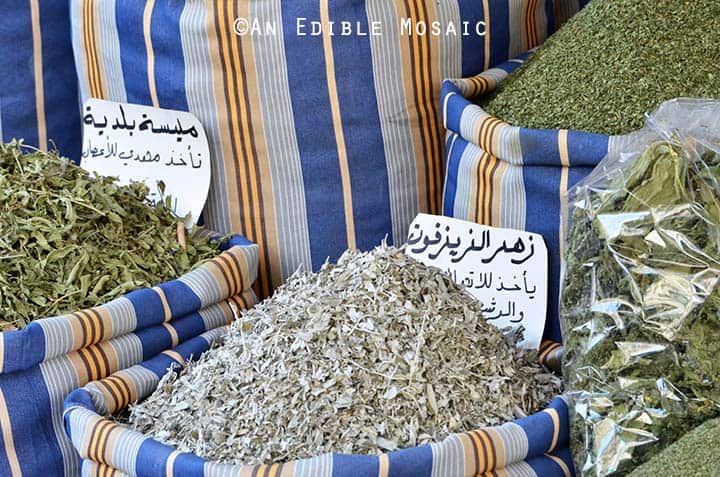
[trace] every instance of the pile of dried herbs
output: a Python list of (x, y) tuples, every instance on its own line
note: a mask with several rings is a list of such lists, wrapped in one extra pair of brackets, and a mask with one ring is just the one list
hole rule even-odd
[(714, 419), (703, 424), (688, 433), (652, 459), (632, 472), (629, 477), (656, 477), (671, 474), (686, 477), (714, 477), (720, 475), (720, 419)]
[(720, 185), (720, 156), (689, 140), (681, 143), (663, 141), (651, 144), (639, 158), (628, 163), (614, 179), (589, 181), (570, 201), (574, 209), (566, 259), (567, 266), (560, 310), (566, 337), (564, 371), (573, 406), (572, 434), (578, 467), (586, 475), (621, 474), (654, 455), (689, 430), (708, 419), (720, 415)]
[(609, 134), (624, 134), (642, 126), (644, 113), (653, 110), (663, 101), (677, 97), (720, 98), (720, 43), (718, 39), (720, 4), (717, 0), (594, 0), (557, 32), (520, 68), (503, 84), (493, 97), (486, 98), (484, 106), (487, 112), (515, 125), (536, 128), (567, 128)]
[(120, 187), (114, 178), (94, 177), (56, 153), (32, 152), (24, 154), (20, 143), (0, 144), (0, 311), (0, 331), (24, 326), (32, 320), (72, 312), (101, 304), (139, 287), (152, 286), (183, 274), (200, 262), (217, 255), (217, 246), (203, 238), (188, 236), (182, 244), (178, 237), (178, 218), (164, 202), (151, 206), (146, 202), (147, 187), (139, 183)]
[(521, 414), (538, 410), (560, 391), (560, 380), (542, 369), (533, 355), (515, 348), (505, 335), (482, 319), (480, 304), (437, 269), (427, 267), (407, 257), (402, 250), (383, 246), (369, 253), (346, 252), (335, 266), (327, 264), (316, 274), (297, 273), (271, 297), (247, 312), (234, 324), (223, 346), (210, 350), (178, 376), (166, 375), (154, 395), (131, 409), (131, 421), (137, 430), (207, 459), (242, 464), (287, 461), (328, 452), (373, 453), (437, 441), (451, 434), (508, 421)]

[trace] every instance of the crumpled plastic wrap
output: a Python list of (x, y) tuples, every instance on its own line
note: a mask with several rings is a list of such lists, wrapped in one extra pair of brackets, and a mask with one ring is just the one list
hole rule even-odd
[(587, 178), (568, 193), (569, 215), (561, 296), (561, 320), (566, 343), (563, 370), (571, 406), (571, 436), (578, 473), (585, 476), (623, 475), (704, 421), (720, 413), (720, 101), (677, 99), (665, 103), (649, 117), (644, 129), (625, 139), (622, 154), (609, 154)]

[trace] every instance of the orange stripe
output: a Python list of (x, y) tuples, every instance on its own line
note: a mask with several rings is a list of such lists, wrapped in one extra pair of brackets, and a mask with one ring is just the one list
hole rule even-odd
[[(240, 206), (242, 207), (241, 224), (242, 230), (251, 240), (255, 239), (255, 232), (250, 227), (248, 220), (252, 216), (250, 195), (247, 186), (248, 178), (243, 166), (246, 166), (246, 158), (243, 151), (237, 149), (242, 143), (237, 126), (240, 121), (235, 101), (232, 99), (238, 96), (236, 79), (234, 75), (235, 66), (231, 59), (231, 48), (228, 44), (225, 27), (228, 23), (226, 8), (231, 8), (231, 2), (222, 2), (215, 11), (216, 18), (215, 22), (219, 45), (219, 50), (224, 76), (224, 81), (226, 96), (226, 106), (229, 117), (228, 129), (231, 134), (230, 138), (233, 149), (233, 157), (235, 165), (236, 179), (236, 188), (239, 189), (241, 200)], [(215, 3), (211, 1), (207, 3)]]
[(105, 440), (110, 427), (111, 427), (111, 422), (102, 418), (92, 429), (90, 439), (88, 450), (88, 458), (94, 461), (102, 464), (106, 464), (103, 458), (100, 454), (100, 450)]
[(30, 6), (33, 42), (33, 62), (36, 112), (36, 116), (38, 136), (38, 147), (43, 150), (47, 150), (47, 130), (46, 125), (43, 72), (42, 51), (42, 41), (39, 6), (38, 0), (30, 0)]
[(474, 454), (476, 458), (475, 467), (473, 474), (474, 475), (481, 473), (485, 469), (486, 465), (487, 459), (486, 453), (478, 436), (476, 436), (474, 432), (467, 433), (472, 441), (472, 445), (474, 450), (475, 450)]
[(233, 275), (233, 279), (235, 284), (235, 288), (232, 296), (240, 292), (244, 289), (243, 285), (242, 274), (241, 269), (238, 263), (234, 258), (232, 254), (223, 254), (221, 258), (227, 265)]
[(553, 422), (553, 438), (548, 452), (553, 452), (557, 445), (559, 437), (560, 426), (560, 422), (558, 414), (556, 410), (552, 409), (545, 409), (544, 412), (548, 414), (551, 418)]
[(490, 69), (491, 53), (491, 41), (490, 37), (491, 33), (490, 26), (491, 28), (491, 14), (488, 0), (483, 0), (483, 6), (485, 26), (485, 35), (483, 39), (485, 48), (484, 57), (485, 57), (484, 66), (484, 70)]
[(494, 183), (493, 178), (498, 166), (499, 162), (495, 156), (489, 154), (488, 159), (490, 166), (488, 167), (486, 180), (487, 194), (485, 205), (485, 215), (488, 225), (493, 226), (495, 225), (493, 221), (492, 210), (492, 206), (494, 190)]
[(86, 12), (88, 24), (90, 26), (87, 38), (89, 43), (90, 57), (91, 61), (90, 66), (92, 69), (93, 86), (92, 97), (101, 98), (102, 96), (100, 81), (99, 66), (96, 45), (96, 41), (97, 37), (95, 29), (95, 20), (94, 13), (95, 9), (94, 0), (87, 0), (87, 4), (88, 8)]
[(108, 398), (112, 399), (112, 403), (109, 403), (106, 397), (106, 406), (110, 412), (119, 409), (120, 397), (115, 388), (110, 386), (107, 380), (98, 380), (97, 384)]
[(94, 345), (87, 348), (88, 352), (92, 355), (94, 360), (98, 366), (98, 377), (95, 379), (101, 379), (105, 377), (110, 373), (109, 364), (103, 352), (99, 346)]
[[(336, 141), (342, 187), (348, 249), (357, 249), (356, 243), (351, 182), (345, 139), (344, 135), (336, 80), (332, 39), (327, 29), (323, 27), (323, 42), (328, 92), (330, 99), (330, 103), (334, 134)], [(327, 25), (330, 21), (329, 14), (329, 0), (320, 0), (320, 20), (323, 25)]]
[(232, 296), (238, 293), (239, 284), (238, 281), (238, 277), (235, 272), (234, 268), (226, 256), (222, 255), (217, 257), (216, 263), (221, 266), (225, 273), (227, 273), (228, 279), (231, 286), (229, 295)]
[(571, 473), (569, 468), (561, 458), (552, 455), (546, 454), (544, 454), (556, 463), (561, 469), (566, 477), (571, 477)]
[(222, 278), (225, 280), (229, 296), (232, 296), (236, 285), (233, 280), (232, 274), (230, 272), (227, 268), (226, 264), (221, 261), (216, 259), (207, 263), (212, 266), (213, 266), (220, 271)]
[(172, 313), (167, 298), (163, 289), (159, 287), (153, 287), (152, 289), (158, 296), (162, 304), (164, 313), (164, 322), (169, 322), (172, 318)]
[(118, 406), (118, 410), (122, 409), (130, 403), (132, 399), (132, 391), (128, 383), (123, 380), (122, 378), (117, 375), (112, 375), (105, 380), (104, 380), (108, 385), (113, 387), (119, 395)]
[(96, 361), (96, 357), (89, 352), (88, 348), (83, 348), (77, 351), (77, 352), (82, 361), (85, 366), (87, 375), (88, 383), (99, 379), (99, 375), (98, 370), (99, 366), (99, 362)]
[(173, 359), (182, 366), (186, 365), (185, 364), (185, 361), (183, 357), (177, 352), (172, 350), (167, 350), (162, 352), (162, 354), (164, 354), (169, 357)]
[(76, 314), (79, 318), (82, 326), (85, 332), (85, 338), (83, 342), (83, 347), (89, 346), (97, 342), (95, 334), (96, 333), (94, 321), (92, 316), (88, 314), (86, 310), (79, 310)]
[(85, 0), (82, 4), (82, 14), (83, 22), (82, 20), (83, 36), (83, 48), (85, 52), (84, 57), (88, 83), (88, 87), (90, 92), (90, 96), (94, 96), (94, 88), (93, 73), (91, 63), (91, 57), (89, 35), (90, 23), (87, 12), (88, 11), (91, 0)]

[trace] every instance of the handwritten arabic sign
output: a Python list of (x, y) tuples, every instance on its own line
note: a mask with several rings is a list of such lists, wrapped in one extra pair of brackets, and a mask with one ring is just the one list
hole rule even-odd
[(483, 318), (501, 328), (523, 326), (525, 330), (522, 346), (528, 348), (538, 348), (542, 337), (546, 318), (548, 258), (547, 249), (542, 236), (528, 232), (491, 227), (445, 217), (419, 214), (411, 225), (405, 253), (429, 266), (435, 266), (445, 271), (482, 303)]
[(190, 215), (187, 225), (195, 224), (206, 201), (210, 183), (210, 167), (208, 142), (200, 121), (190, 113), (94, 99), (90, 99), (84, 104), (83, 127), (83, 147), (81, 165), (86, 170), (108, 176), (119, 176), (121, 184), (136, 181), (144, 182), (150, 189), (149, 199), (154, 202), (160, 199), (161, 193), (158, 187), (158, 180), (165, 184), (165, 195), (172, 196), (174, 210), (180, 216)]

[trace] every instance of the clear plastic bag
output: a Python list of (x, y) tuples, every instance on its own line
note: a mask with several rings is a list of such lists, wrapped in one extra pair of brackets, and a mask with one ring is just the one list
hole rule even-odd
[(647, 121), (646, 128), (624, 139), (623, 153), (608, 155), (597, 168), (568, 194), (569, 218), (561, 297), (561, 318), (566, 345), (563, 367), (571, 408), (571, 436), (577, 468), (581, 475), (623, 475), (702, 422), (720, 413), (720, 101), (680, 99), (664, 103)]

